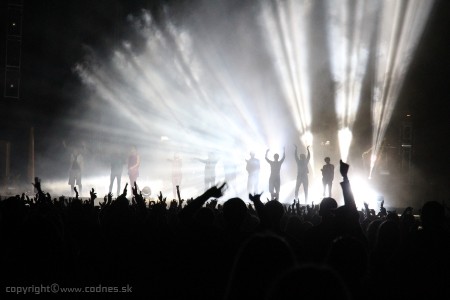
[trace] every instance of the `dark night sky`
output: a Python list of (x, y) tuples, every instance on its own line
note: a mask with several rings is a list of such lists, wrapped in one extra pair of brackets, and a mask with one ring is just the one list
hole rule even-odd
[[(31, 125), (35, 126), (37, 136), (51, 136), (53, 126), (58, 125), (58, 118), (69, 117), (79, 114), (84, 93), (81, 83), (72, 70), (73, 65), (83, 57), (83, 44), (87, 44), (108, 54), (108, 46), (120, 40), (128, 34), (125, 24), (126, 15), (137, 12), (142, 6), (158, 11), (160, 1), (130, 1), (42, 0), (40, 1), (24, 1), (22, 61), (21, 74), (21, 100), (2, 99), (0, 106), (0, 139), (13, 139), (26, 137), (26, 129)], [(408, 73), (389, 132), (397, 132), (401, 116), (408, 112), (412, 113), (415, 139), (413, 161), (426, 176), (439, 175), (434, 178), (444, 183), (450, 183), (450, 120), (450, 0), (437, 1)], [(2, 96), (3, 96), (5, 56), (5, 43), (1, 42), (0, 54)], [(1, 9), (2, 28), (0, 40), (5, 42), (6, 7), (4, 0)]]

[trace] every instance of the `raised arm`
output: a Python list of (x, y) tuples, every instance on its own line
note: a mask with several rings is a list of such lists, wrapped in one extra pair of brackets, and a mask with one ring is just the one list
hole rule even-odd
[(310, 152), (309, 147), (311, 146), (307, 146), (307, 163), (309, 163), (311, 155), (310, 156)]
[(261, 228), (267, 229), (270, 228), (270, 219), (265, 210), (264, 205), (261, 201), (260, 198), (262, 194), (263, 193), (259, 194), (255, 194), (253, 195), (249, 194), (249, 198), (251, 202), (253, 202), (256, 211), (260, 220), (260, 224)]
[(356, 210), (356, 206), (351, 188), (347, 175), (349, 169), (349, 165), (340, 160), (340, 172), (343, 178), (343, 182), (340, 183), (342, 188), (344, 200), (345, 204), (348, 208)]
[(295, 155), (295, 159), (298, 163), (299, 159), (298, 154), (298, 150), (297, 145), (294, 144), (295, 148), (294, 157)]
[(269, 164), (271, 162), (268, 158), (267, 156), (270, 149), (267, 149), (265, 155), (265, 159)]
[(216, 199), (222, 197), (225, 192), (226, 188), (226, 183), (224, 183), (220, 186), (214, 186), (209, 189), (204, 193), (192, 201), (187, 205), (183, 208), (179, 215), (181, 221), (186, 224), (192, 224), (194, 216), (201, 208), (211, 197)]
[(285, 159), (286, 155), (285, 154), (285, 147), (283, 147), (283, 155), (280, 162), (283, 163)]

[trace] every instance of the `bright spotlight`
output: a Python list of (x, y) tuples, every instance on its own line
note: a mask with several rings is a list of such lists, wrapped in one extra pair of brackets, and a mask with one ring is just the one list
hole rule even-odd
[(387, 129), (403, 83), (407, 69), (413, 56), (413, 53), (427, 21), (430, 11), (434, 4), (433, 0), (426, 1), (418, 0), (400, 0), (398, 1), (383, 1), (380, 9), (380, 19), (378, 23), (378, 36), (375, 67), (376, 71), (372, 97), (372, 117), (373, 123), (372, 150), (375, 155), (378, 154)]
[(370, 208), (374, 209), (378, 207), (378, 201), (379, 195), (371, 186), (369, 181), (360, 176), (356, 175), (357, 176), (352, 176), (351, 181), (352, 193), (353, 191), (356, 206), (359, 208), (364, 208), (364, 202), (368, 203)]
[(348, 127), (343, 129), (339, 130), (338, 135), (341, 158), (343, 161), (347, 161), (350, 147), (352, 139), (352, 133)]
[(347, 160), (352, 137), (351, 130), (355, 120), (360, 100), (364, 77), (367, 69), (371, 36), (373, 36), (375, 25), (376, 5), (377, 1), (370, 1), (330, 0), (326, 1), (327, 9), (327, 40), (331, 55), (330, 57), (332, 74), (335, 85), (335, 94), (334, 98), (335, 104), (335, 108), (338, 124), (339, 145), (342, 159)]
[(308, 67), (308, 47), (307, 36), (308, 22), (312, 5), (309, 1), (305, 1), (288, 0), (286, 1), (269, 1), (263, 2), (260, 22), (265, 31), (264, 36), (273, 61), (276, 62), (274, 66), (278, 76), (284, 99), (289, 107), (295, 127), (300, 134), (305, 133), (310, 127), (312, 121), (310, 87), (310, 71)]
[(311, 132), (309, 131), (305, 132), (301, 137), (301, 139), (302, 143), (306, 146), (308, 146), (312, 145), (313, 141), (313, 136)]

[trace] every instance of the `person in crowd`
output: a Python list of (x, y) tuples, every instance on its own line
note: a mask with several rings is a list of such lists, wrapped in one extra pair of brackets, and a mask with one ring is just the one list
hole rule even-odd
[[(61, 287), (80, 286), (100, 287), (99, 283), (121, 288), (140, 298), (163, 299), (319, 299), (449, 299), (450, 242), (449, 219), (445, 212), (445, 205), (436, 201), (425, 201), (419, 218), (410, 206), (401, 214), (389, 211), (385, 214), (375, 214), (366, 203), (364, 211), (358, 211), (352, 191), (348, 164), (340, 161), (339, 167), (344, 205), (338, 207), (334, 198), (324, 198), (319, 205), (301, 206), (295, 199), (293, 205), (286, 205), (276, 201), (261, 202), (261, 194), (250, 194), (248, 199), (237, 198), (225, 199), (226, 184), (214, 185), (196, 198), (167, 201), (162, 193), (147, 203), (135, 184), (131, 186), (131, 199), (127, 198), (128, 183), (121, 194), (115, 200), (110, 193), (96, 204), (97, 193), (91, 188), (88, 199), (59, 197), (54, 198), (42, 189), (47, 184), (38, 178), (34, 180), (35, 195), (18, 195), (5, 198), (0, 195), (0, 275), (6, 288), (3, 293), (15, 292), (25, 282), (29, 287), (38, 282), (28, 293), (46, 293), (35, 288), (59, 282)], [(123, 255), (134, 248), (131, 259)], [(148, 279), (148, 270), (152, 270), (153, 278)]]

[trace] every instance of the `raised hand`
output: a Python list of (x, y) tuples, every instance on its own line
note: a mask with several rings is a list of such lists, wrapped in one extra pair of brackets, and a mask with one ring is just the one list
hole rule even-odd
[(77, 199), (79, 199), (79, 194), (77, 189), (75, 185), (74, 187), (75, 195), (75, 199), (79, 200)]
[(92, 206), (94, 203), (94, 201), (97, 197), (97, 192), (96, 194), (94, 189), (93, 187), (90, 191), (90, 199)]
[(34, 182), (33, 184), (32, 182), (32, 184), (39, 194), (43, 193), (42, 192), (41, 185), (40, 181), (38, 177), (35, 177)]
[(347, 179), (347, 174), (349, 169), (349, 165), (345, 163), (341, 160), (340, 161), (340, 173), (344, 179)]
[(260, 198), (263, 193), (259, 193), (261, 194), (252, 194), (254, 195), (249, 194), (249, 198), (251, 202), (252, 201), (254, 204), (256, 200), (257, 201), (260, 201)]
[(134, 186), (132, 188), (132, 192), (133, 196), (136, 196), (134, 197), (138, 196), (138, 191), (137, 184), (138, 183), (134, 182)]
[(226, 183), (224, 183), (220, 186), (214, 186), (208, 189), (204, 194), (208, 198), (218, 198), (222, 197), (225, 192), (227, 187)]
[(141, 192), (138, 193), (138, 189), (137, 184), (138, 183), (134, 182), (134, 187), (132, 187), (133, 197), (133, 201), (138, 205), (145, 208), (146, 206), (146, 204)]
[(127, 182), (123, 190), (122, 196), (126, 197), (127, 193), (127, 190), (128, 184)]
[(101, 208), (102, 208), (106, 206), (107, 202), (107, 196), (105, 195), (103, 199), (103, 202), (99, 202), (100, 209)]
[(161, 190), (160, 193), (158, 196), (159, 203), (163, 203), (165, 207), (166, 203), (167, 198), (165, 197), (163, 197)]

